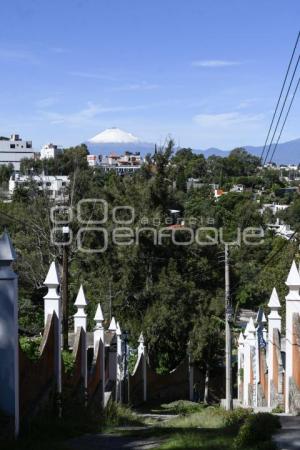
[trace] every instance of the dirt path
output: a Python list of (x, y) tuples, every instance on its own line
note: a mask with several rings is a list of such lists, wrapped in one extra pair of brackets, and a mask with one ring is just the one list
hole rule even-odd
[(300, 450), (300, 416), (281, 416), (280, 421), (283, 428), (274, 436), (273, 440), (277, 445), (279, 450)]
[(87, 435), (73, 440), (68, 442), (68, 446), (73, 450), (120, 450), (124, 449), (129, 450), (144, 450), (157, 448), (161, 444), (161, 439), (153, 437), (147, 438), (127, 437), (114, 435), (104, 434), (98, 434), (94, 435)]
[[(163, 437), (147, 436), (136, 436), (141, 432), (152, 429), (154, 427), (150, 425), (138, 427), (137, 426), (131, 427), (117, 427), (114, 434), (95, 434), (85, 435), (81, 437), (70, 440), (67, 444), (70, 450), (143, 450), (154, 449), (160, 446), (164, 439)], [(167, 421), (177, 416), (173, 415), (153, 414), (139, 414), (140, 417), (143, 418), (161, 422)], [(134, 436), (125, 436), (121, 434), (123, 431), (132, 432)]]

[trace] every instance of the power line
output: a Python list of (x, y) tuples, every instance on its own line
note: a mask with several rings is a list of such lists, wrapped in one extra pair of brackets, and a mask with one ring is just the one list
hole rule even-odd
[(284, 128), (288, 117), (292, 106), (298, 89), (300, 82), (300, 76), (299, 78), (293, 95), (287, 112), (281, 129), (277, 140), (275, 145), (271, 156), (270, 161), (272, 161), (276, 150), (282, 134)]
[(279, 125), (286, 103), (287, 100), (294, 80), (299, 63), (300, 59), (300, 55), (299, 54), (293, 73), (292, 77), (290, 81), (289, 85), (283, 104), (281, 108), (280, 114), (277, 121), (269, 146), (263, 164), (265, 164), (267, 160), (268, 156), (272, 146), (273, 141)]
[[(267, 266), (279, 255), (287, 244), (296, 236), (297, 232), (296, 230), (289, 238), (289, 239), (284, 240), (282, 244), (274, 254), (270, 256), (262, 267), (260, 267), (255, 271), (253, 276), (260, 275)], [(231, 291), (231, 295), (237, 291), (240, 283), (238, 282), (237, 282)]]
[(277, 112), (281, 99), (285, 86), (290, 69), (294, 56), (300, 37), (300, 33), (299, 31), (296, 41), (291, 57), (289, 63), (285, 76), (284, 80), (276, 106), (268, 132), (264, 146), (262, 152), (260, 160), (262, 161), (267, 144), (272, 127), (276, 116)]

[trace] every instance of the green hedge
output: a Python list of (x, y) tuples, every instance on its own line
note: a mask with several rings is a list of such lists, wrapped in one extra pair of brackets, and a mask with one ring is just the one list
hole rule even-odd
[(266, 449), (271, 450), (277, 447), (271, 443), (272, 436), (276, 430), (280, 428), (280, 424), (278, 416), (275, 416), (269, 413), (259, 413), (255, 414), (252, 414), (247, 417), (244, 424), (241, 427), (237, 436), (234, 441), (234, 450), (244, 450), (248, 447), (254, 448), (258, 450), (264, 450)]

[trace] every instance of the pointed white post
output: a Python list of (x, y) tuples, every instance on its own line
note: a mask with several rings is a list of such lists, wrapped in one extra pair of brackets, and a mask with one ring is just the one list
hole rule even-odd
[(60, 295), (58, 294), (58, 290), (60, 283), (58, 272), (55, 262), (53, 261), (50, 266), (48, 273), (44, 282), (44, 285), (48, 288), (48, 292), (44, 297), (44, 325), (46, 325), (48, 316), (52, 316), (54, 312), (59, 319), (60, 315)]
[(117, 328), (117, 326), (116, 321), (114, 316), (113, 316), (110, 323), (108, 330), (112, 332), (116, 332)]
[(241, 332), (239, 336), (238, 343), (238, 399), (241, 403), (242, 400), (241, 383), (242, 376), (241, 378), (241, 372), (243, 371), (244, 367), (244, 343), (245, 339), (242, 332)]
[(100, 341), (104, 342), (104, 329), (103, 325), (104, 317), (102, 311), (102, 309), (100, 303), (97, 306), (96, 312), (94, 317), (95, 325), (93, 336), (94, 340), (94, 352), (96, 352), (97, 347)]
[(85, 309), (88, 303), (86, 299), (82, 285), (81, 285), (74, 305), (77, 307), (77, 311), (74, 317), (74, 331), (75, 335), (82, 327), (84, 333), (83, 334), (82, 362), (82, 370), (81, 374), (84, 381), (84, 388), (85, 404), (87, 407), (88, 399), (88, 382), (87, 359), (87, 339), (86, 335), (87, 325), (87, 315)]
[(0, 239), (0, 304), (1, 302), (0, 312), (0, 409), (8, 415), (14, 418), (14, 432), (16, 438), (19, 433), (19, 353), (18, 330), (18, 278), (11, 267), (12, 262), (17, 258), (8, 234), (5, 232)]
[(274, 350), (275, 352), (274, 345), (275, 345), (274, 338), (274, 329), (278, 329), (281, 333), (281, 318), (279, 314), (279, 311), (281, 307), (277, 292), (274, 286), (268, 305), (270, 309), (270, 313), (268, 316), (268, 406), (270, 407), (275, 406), (271, 404), (272, 402), (272, 388), (274, 376), (274, 369), (273, 365), (274, 361)]
[(103, 324), (104, 318), (101, 307), (100, 302), (97, 307), (96, 313), (94, 319), (96, 324), (94, 330), (94, 355), (99, 347), (100, 354), (100, 369), (101, 375), (100, 373), (101, 381), (100, 379), (101, 385), (101, 399), (103, 409), (105, 404), (105, 337)]
[[(117, 350), (114, 346), (110, 345), (109, 352), (109, 379), (117, 383)], [(116, 321), (114, 316), (113, 316), (110, 324), (108, 330), (112, 336), (116, 335), (117, 327)], [(116, 336), (116, 341), (117, 341), (117, 337)]]
[(121, 395), (121, 389), (122, 369), (122, 341), (121, 336), (122, 334), (119, 322), (117, 322), (116, 325), (117, 346), (116, 365), (116, 402), (120, 401), (120, 403), (122, 398)]
[(251, 353), (255, 345), (256, 339), (255, 335), (256, 331), (252, 317), (251, 317), (248, 323), (247, 332), (247, 336), (245, 340), (244, 347), (244, 390), (243, 401), (245, 406), (250, 406), (249, 391), (249, 386), (251, 379), (252, 361), (252, 357)]
[(147, 400), (147, 363), (146, 346), (145, 348), (143, 333), (141, 333), (141, 334), (138, 341), (139, 342), (138, 353), (139, 356), (143, 355), (143, 401), (146, 402)]
[(55, 348), (56, 370), (56, 378), (58, 402), (58, 407), (59, 415), (61, 418), (62, 412), (61, 396), (62, 392), (62, 341), (61, 343), (62, 337), (62, 326), (61, 324), (62, 320), (61, 307), (60, 294), (58, 294), (58, 290), (60, 283), (57, 268), (55, 262), (52, 262), (44, 283), (44, 284), (48, 289), (48, 293), (44, 297), (44, 320), (46, 325), (48, 316), (54, 315), (56, 322), (55, 328), (56, 338)]
[(300, 285), (300, 277), (295, 261), (293, 261), (286, 283), (289, 289), (289, 292), (286, 297), (286, 367), (285, 372), (286, 376), (285, 383), (285, 409), (286, 413), (290, 413), (290, 379), (293, 375), (293, 317), (294, 313), (300, 314), (300, 297), (299, 293)]
[(76, 333), (78, 328), (83, 328), (86, 333), (87, 325), (87, 315), (85, 311), (85, 309), (88, 303), (85, 296), (83, 288), (83, 286), (81, 285), (74, 305), (77, 307), (77, 311), (75, 315), (74, 316), (74, 333)]

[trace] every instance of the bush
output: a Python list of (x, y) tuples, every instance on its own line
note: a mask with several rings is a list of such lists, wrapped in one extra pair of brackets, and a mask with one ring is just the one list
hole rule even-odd
[(181, 400), (173, 402), (166, 404), (162, 404), (161, 407), (167, 412), (174, 414), (179, 414), (183, 415), (186, 414), (190, 414), (201, 411), (204, 407), (204, 405), (190, 401), (184, 400)]
[(232, 411), (225, 412), (224, 417), (224, 425), (230, 432), (234, 433), (238, 433), (239, 429), (243, 425), (250, 415), (252, 411), (251, 409), (238, 408)]
[(75, 363), (75, 359), (74, 355), (70, 352), (66, 350), (62, 351), (62, 356), (65, 372), (68, 375), (72, 373), (74, 368)]
[(249, 415), (246, 420), (244, 424), (242, 425), (238, 434), (234, 441), (234, 450), (243, 450), (249, 446), (256, 445), (256, 450), (261, 450), (265, 448), (271, 449), (270, 445), (272, 445), (270, 442), (272, 435), (280, 426), (279, 418), (278, 417), (268, 413), (259, 413), (257, 414)]
[(30, 338), (26, 337), (22, 336), (24, 337), (20, 337), (19, 341), (20, 347), (29, 359), (35, 361), (39, 359), (40, 355), (40, 350), (39, 350), (41, 342), (41, 337)]
[(136, 425), (144, 425), (139, 418), (138, 415), (133, 412), (130, 408), (123, 405), (110, 400), (107, 405), (104, 411), (104, 416), (102, 426), (107, 427), (117, 426)]

